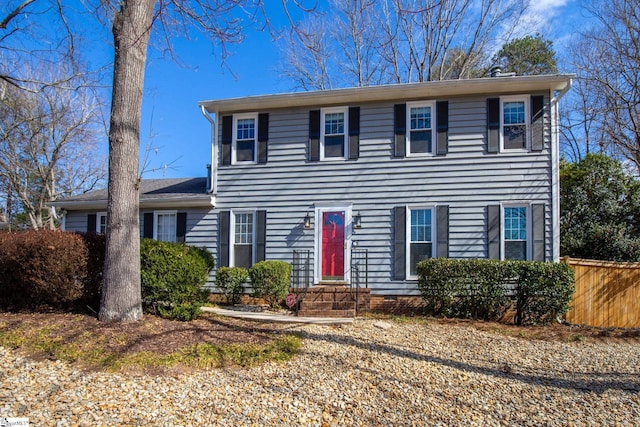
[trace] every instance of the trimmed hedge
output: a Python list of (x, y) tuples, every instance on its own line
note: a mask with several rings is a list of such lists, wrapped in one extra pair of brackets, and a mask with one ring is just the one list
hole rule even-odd
[(515, 303), (516, 314), (515, 323), (521, 325), (526, 324), (547, 323), (568, 311), (574, 289), (574, 275), (572, 270), (565, 264), (524, 261), (502, 261), (483, 259), (466, 260), (441, 258), (433, 258), (419, 262), (417, 266), (418, 276), (418, 287), (422, 294), (428, 312), (435, 315), (492, 320), (499, 318)]
[(253, 289), (253, 296), (259, 298), (264, 298), (267, 303), (273, 308), (277, 308), (288, 293), (290, 284), (291, 269), (291, 265), (283, 261), (269, 260), (265, 261), (261, 261), (253, 265), (248, 271)]
[(200, 307), (207, 301), (209, 292), (203, 288), (209, 274), (215, 265), (212, 255), (205, 249), (192, 247), (179, 243), (162, 242), (149, 239), (142, 239), (140, 249), (141, 274), (143, 306), (145, 311), (162, 317), (186, 321), (196, 318), (200, 313)]
[(236, 304), (240, 303), (240, 299), (245, 290), (244, 285), (248, 278), (248, 273), (247, 269), (240, 267), (219, 267), (216, 273), (216, 287), (223, 293), (226, 304)]
[(93, 233), (82, 234), (47, 230), (29, 230), (25, 231), (0, 233), (0, 306), (7, 309), (19, 310), (28, 309), (32, 310), (41, 308), (70, 310), (83, 309), (87, 306), (98, 308), (102, 277), (102, 266), (104, 258), (104, 237)]

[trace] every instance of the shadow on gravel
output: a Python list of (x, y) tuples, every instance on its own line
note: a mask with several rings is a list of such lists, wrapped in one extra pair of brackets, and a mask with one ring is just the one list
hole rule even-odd
[[(330, 334), (319, 334), (304, 332), (302, 336), (306, 339), (344, 344), (379, 353), (385, 353), (395, 356), (442, 365), (462, 371), (507, 379), (514, 379), (532, 385), (539, 385), (574, 390), (581, 392), (602, 394), (608, 390), (619, 390), (632, 393), (640, 393), (640, 378), (637, 374), (627, 373), (607, 373), (599, 374), (603, 379), (587, 379), (579, 378), (571, 379), (561, 378), (539, 374), (516, 373), (517, 368), (506, 364), (500, 368), (482, 367), (467, 363), (430, 355), (421, 354), (389, 345), (363, 341), (352, 337)], [(596, 374), (583, 374), (569, 371), (568, 375), (576, 376), (580, 375), (591, 376)], [(623, 380), (619, 377), (628, 377)]]

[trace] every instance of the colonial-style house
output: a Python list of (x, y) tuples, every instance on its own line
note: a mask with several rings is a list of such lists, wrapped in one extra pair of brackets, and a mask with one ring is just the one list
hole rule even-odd
[[(173, 232), (188, 243), (206, 246), (215, 254), (217, 265), (248, 266), (266, 258), (293, 262), (295, 287), (335, 285), (368, 289), (373, 309), (409, 301), (417, 295), (416, 262), (427, 257), (517, 259), (552, 261), (559, 260), (559, 184), (558, 101), (570, 87), (573, 75), (557, 74), (535, 76), (505, 76), (246, 97), (200, 102), (201, 110), (212, 126), (212, 163), (206, 189), (180, 197), (180, 191), (156, 192), (146, 204), (147, 191), (141, 195), (141, 235), (173, 239)], [(57, 203), (66, 209), (66, 229), (87, 230), (105, 222), (97, 204), (79, 203), (91, 194)]]

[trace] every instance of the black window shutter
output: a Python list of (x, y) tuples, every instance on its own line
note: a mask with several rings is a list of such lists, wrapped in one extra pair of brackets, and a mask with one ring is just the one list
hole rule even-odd
[(185, 243), (186, 238), (187, 212), (178, 212), (176, 216), (176, 241), (180, 243)]
[(262, 113), (258, 115), (258, 163), (263, 164), (267, 163), (268, 156), (269, 122), (269, 113)]
[(498, 153), (500, 145), (500, 102), (499, 98), (487, 98), (487, 152), (490, 153)]
[(87, 232), (96, 232), (97, 230), (97, 215), (95, 214), (89, 214), (87, 220)]
[(545, 261), (545, 204), (532, 204), (532, 232), (533, 236), (532, 247), (532, 260), (537, 261)]
[(266, 259), (266, 210), (257, 210), (256, 213), (256, 262), (262, 261)]
[(151, 213), (144, 213), (143, 218), (143, 237), (146, 238), (153, 238), (154, 224), (154, 215), (151, 211)]
[(437, 215), (436, 219), (437, 231), (437, 246), (436, 257), (449, 258), (449, 206), (445, 205), (437, 206)]
[(222, 116), (222, 137), (221, 141), (222, 149), (222, 165), (231, 165), (231, 149), (233, 129), (233, 116)]
[(360, 125), (360, 107), (350, 107), (349, 110), (348, 124), (349, 126), (349, 159), (359, 159)]
[(405, 280), (406, 252), (405, 238), (406, 234), (406, 206), (399, 206), (394, 208), (394, 272), (393, 276), (395, 280)]
[(394, 157), (405, 157), (406, 153), (406, 104), (394, 104)]
[(219, 214), (218, 226), (219, 246), (219, 266), (229, 266), (230, 234), (230, 211), (220, 211)]
[(531, 96), (531, 149), (534, 151), (542, 151), (544, 144), (544, 96)]
[(448, 114), (449, 110), (448, 105), (448, 101), (438, 101), (436, 104), (437, 135), (436, 154), (439, 155), (443, 155), (447, 154), (448, 150)]
[(500, 225), (501, 209), (500, 205), (489, 205), (487, 208), (487, 229), (488, 251), (488, 258), (493, 259), (500, 259), (500, 248), (501, 244), (500, 231)]
[(309, 113), (309, 150), (308, 157), (309, 161), (320, 161), (320, 110), (311, 110)]

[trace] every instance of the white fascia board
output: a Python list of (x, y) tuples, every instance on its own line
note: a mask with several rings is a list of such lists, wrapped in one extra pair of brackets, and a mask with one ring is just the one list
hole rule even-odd
[(496, 77), (470, 79), (448, 80), (428, 82), (361, 87), (320, 91), (277, 94), (225, 99), (219, 100), (202, 101), (198, 104), (211, 113), (222, 111), (227, 113), (295, 107), (314, 106), (347, 105), (357, 103), (399, 100), (405, 101), (484, 94), (491, 95), (498, 95), (524, 93), (530, 93), (540, 91), (562, 91), (569, 86), (575, 74), (555, 74), (551, 75)]

